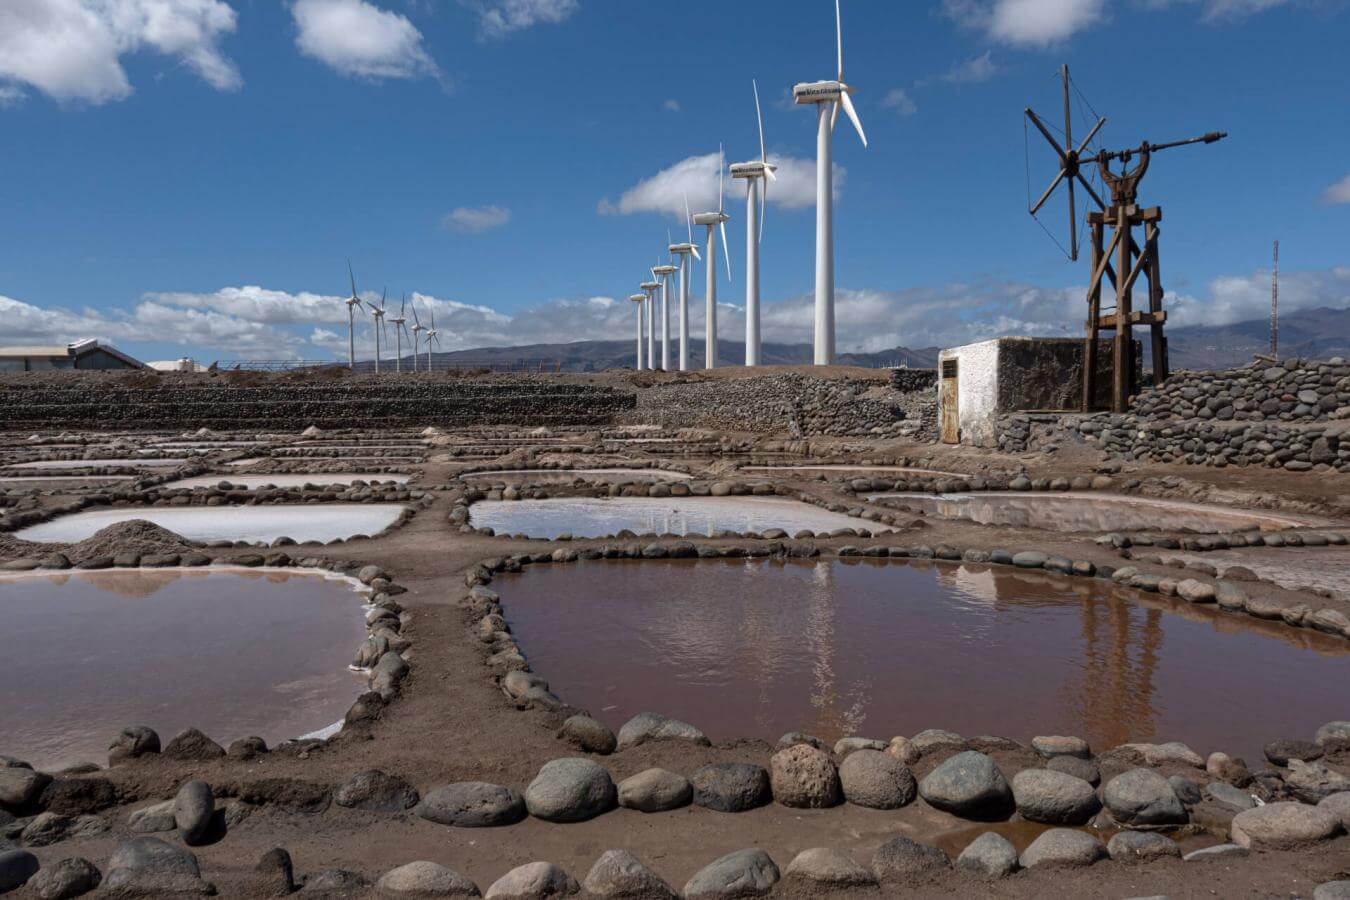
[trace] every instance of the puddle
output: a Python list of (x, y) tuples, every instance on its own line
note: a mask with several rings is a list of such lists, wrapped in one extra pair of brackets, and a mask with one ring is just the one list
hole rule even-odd
[(1323, 722), (1343, 716), (1350, 673), (1350, 650), (1341, 639), (1145, 597), (1095, 582), (951, 565), (815, 561), (669, 561), (595, 562), (536, 568), (498, 579), (506, 616), (530, 664), (566, 702), (588, 710), (615, 730), (635, 713), (651, 710), (693, 723), (714, 739), (759, 738), (771, 741), (798, 729), (831, 741), (850, 733), (884, 739), (933, 727), (1026, 740), (1038, 734), (1079, 734), (1101, 750), (1130, 741), (1182, 740), (1202, 754), (1219, 749), (1259, 762), (1263, 743), (1281, 736), (1311, 735)]
[(661, 482), (686, 481), (692, 478), (690, 474), (653, 469), (611, 468), (595, 468), (591, 469), (533, 469), (505, 470), (464, 473), (459, 476), (462, 480), (488, 480), (509, 484), (519, 484), (527, 482), (534, 484), (570, 484), (578, 478), (593, 480), (641, 482)]
[(819, 464), (815, 465), (784, 465), (744, 466), (739, 469), (740, 472), (794, 472), (817, 473), (844, 472), (917, 475), (956, 478), (970, 478), (965, 474), (931, 469), (895, 466), (879, 466), (832, 464)]
[(756, 497), (712, 498), (690, 497), (686, 498), (561, 498), (540, 500), (482, 501), (470, 506), (471, 523), (477, 527), (490, 527), (499, 533), (551, 539), (568, 532), (577, 537), (599, 537), (627, 530), (640, 534), (711, 535), (717, 531), (760, 532), (779, 527), (790, 534), (803, 529), (825, 532), (841, 528), (870, 528), (876, 524), (831, 512), (792, 500)]
[(1324, 519), (1142, 497), (1081, 492), (1041, 493), (972, 492), (951, 494), (883, 493), (868, 495), (868, 501), (888, 500), (893, 505), (907, 506), (938, 518), (970, 520), (982, 524), (1045, 529), (1063, 532), (1086, 532), (1155, 530), (1211, 532), (1233, 532), (1257, 528), (1268, 531), (1304, 526), (1330, 524)]
[(193, 541), (225, 540), (269, 543), (284, 535), (298, 542), (335, 540), (359, 534), (372, 535), (395, 522), (405, 507), (399, 504), (280, 504), (261, 506), (172, 507), (126, 508), (85, 511), (61, 517), (20, 530), (15, 536), (23, 540), (53, 543), (71, 543), (83, 540), (109, 525), (132, 520), (147, 520)]
[[(1201, 562), (1216, 566), (1220, 572), (1231, 566), (1245, 566), (1259, 577), (1289, 589), (1308, 587), (1329, 589), (1342, 595), (1350, 595), (1350, 548), (1338, 547), (1304, 549), (1300, 548), (1249, 548), (1200, 553), (1170, 552), (1164, 551), (1159, 554), (1166, 558), (1175, 557), (1190, 562)], [(1150, 552), (1150, 548), (1141, 548), (1141, 552)]]
[(6, 689), (0, 693), (0, 731), (6, 752), (44, 768), (83, 762), (106, 764), (108, 742), (127, 724), (143, 724), (155, 729), (165, 743), (182, 728), (195, 725), (220, 744), (255, 734), (274, 744), (338, 722), (364, 686), (360, 676), (346, 669), (364, 632), (361, 602), (347, 581), (280, 571), (146, 572), (112, 570), (98, 573), (0, 578), (0, 611), (6, 623)]
[(19, 483), (103, 483), (136, 480), (137, 476), (127, 475), (91, 475), (83, 476), (79, 475), (57, 476), (22, 476), (8, 477), (0, 475), (0, 485)]
[(215, 487), (225, 480), (234, 487), (252, 490), (267, 486), (284, 487), (302, 487), (306, 485), (326, 486), (331, 485), (349, 485), (358, 480), (368, 482), (393, 482), (405, 485), (411, 476), (379, 473), (330, 474), (324, 473), (306, 473), (278, 474), (260, 475), (208, 475), (185, 478), (166, 483), (163, 488)]
[(49, 460), (33, 461), (6, 465), (0, 468), (9, 469), (74, 469), (98, 467), (170, 467), (184, 465), (188, 460), (180, 458), (115, 458), (111, 459)]

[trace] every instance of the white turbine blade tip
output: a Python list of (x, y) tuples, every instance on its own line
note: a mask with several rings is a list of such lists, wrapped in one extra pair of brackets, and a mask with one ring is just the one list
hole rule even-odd
[(846, 113), (853, 124), (865, 148), (868, 146), (868, 141), (858, 116), (850, 98), (846, 91), (841, 94), (842, 105)]

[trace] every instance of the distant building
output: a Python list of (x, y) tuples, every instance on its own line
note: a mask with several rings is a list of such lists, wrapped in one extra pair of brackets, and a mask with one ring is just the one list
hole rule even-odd
[(146, 365), (113, 347), (92, 339), (85, 339), (67, 345), (0, 347), (0, 373), (63, 370), (105, 370), (148, 369)]
[(159, 372), (172, 372), (199, 373), (208, 371), (207, 367), (189, 358), (185, 357), (175, 360), (153, 361), (146, 364), (149, 368)]

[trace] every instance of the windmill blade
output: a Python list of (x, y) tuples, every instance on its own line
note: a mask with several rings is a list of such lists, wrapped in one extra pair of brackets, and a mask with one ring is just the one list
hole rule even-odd
[(420, 327), (420, 321), (417, 314), (417, 306), (416, 302), (415, 297), (411, 305), (415, 324)]
[(401, 319), (405, 317), (407, 300), (406, 292), (404, 292), (402, 297), (399, 316)]
[(759, 135), (761, 150), (761, 163), (767, 166), (767, 158), (761, 109), (757, 87), (757, 82), (752, 78), (752, 86), (754, 93), (758, 125)]
[(837, 45), (838, 75), (838, 79), (841, 83), (844, 77), (843, 70), (842, 45), (842, 28), (841, 21), (840, 0), (836, 0), (836, 23)]
[(768, 180), (765, 180), (762, 186), (759, 208), (758, 241), (762, 244), (764, 229), (764, 225), (767, 207), (767, 202)]
[(830, 130), (833, 132), (837, 124), (840, 108), (840, 104), (837, 100), (833, 105), (831, 113)]
[(684, 193), (684, 203), (686, 210), (686, 220), (688, 235), (688, 243), (693, 246), (692, 233), (692, 216), (690, 212), (689, 204), (687, 196), (687, 192)]
[(381, 303), (379, 308), (382, 313), (385, 309), (387, 302), (387, 286), (383, 291)]
[(840, 93), (841, 104), (856, 130), (865, 148), (869, 145), (859, 118), (847, 90)]
[(723, 253), (726, 263), (728, 281), (732, 281), (731, 259), (731, 255), (726, 233), (725, 220), (719, 224), (721, 233), (723, 249)]
[(1070, 233), (1070, 253), (1071, 259), (1076, 261), (1078, 256), (1078, 242), (1075, 195), (1075, 179), (1070, 178), (1068, 182), (1068, 198)]
[(719, 144), (719, 202), (718, 211), (720, 215), (724, 210), (724, 180), (723, 175), (725, 168), (725, 154), (723, 145)]
[(1031, 207), (1029, 211), (1032, 216), (1036, 215), (1046, 202), (1060, 183), (1064, 180), (1067, 170), (1062, 168), (1035, 204)]
[(435, 323), (434, 310), (434, 306), (430, 307), (431, 324), (431, 328), (434, 333), (436, 327)]
[(357, 298), (357, 290), (352, 267), (350, 259), (348, 259), (349, 273), (351, 284), (351, 294), (353, 298)]

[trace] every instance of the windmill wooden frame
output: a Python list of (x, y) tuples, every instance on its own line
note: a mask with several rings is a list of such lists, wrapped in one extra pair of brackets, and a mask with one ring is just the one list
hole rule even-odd
[[(1150, 333), (1154, 385), (1161, 385), (1169, 375), (1169, 368), (1159, 253), (1161, 207), (1139, 207), (1138, 188), (1156, 151), (1200, 143), (1213, 143), (1227, 136), (1223, 131), (1163, 144), (1142, 143), (1136, 148), (1082, 155), (1107, 119), (1100, 116), (1083, 142), (1073, 143), (1068, 66), (1061, 67), (1064, 95), (1065, 139), (1062, 145), (1030, 107), (1024, 113), (1055, 151), (1061, 164), (1058, 174), (1029, 211), (1034, 217), (1062, 182), (1068, 185), (1070, 233), (1070, 259), (1078, 259), (1077, 221), (1075, 184), (1083, 186), (1099, 210), (1088, 212), (1085, 219), (1090, 231), (1089, 278), (1083, 360), (1082, 410), (1092, 411), (1098, 375), (1099, 341), (1103, 332), (1112, 332), (1112, 363), (1111, 410), (1125, 413), (1136, 390), (1134, 327), (1148, 326)], [(1095, 164), (1112, 197), (1109, 206), (1081, 173), (1082, 166)], [(1146, 309), (1135, 309), (1135, 292), (1141, 277), (1146, 285)], [(1115, 306), (1103, 311), (1103, 294), (1108, 285), (1114, 294)], [(1142, 229), (1142, 242), (1136, 239), (1136, 229)], [(1111, 170), (1114, 162), (1120, 162), (1120, 171)]]

